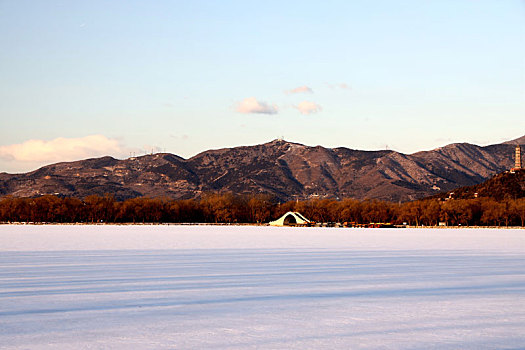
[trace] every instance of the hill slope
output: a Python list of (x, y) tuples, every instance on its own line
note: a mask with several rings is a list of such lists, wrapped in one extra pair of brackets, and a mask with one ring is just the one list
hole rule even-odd
[(450, 145), (430, 151), (419, 152), (409, 155), (389, 150), (377, 151), (363, 151), (344, 148), (326, 148), (319, 146), (312, 147), (280, 140), (259, 145), (206, 151), (188, 159), (165, 153), (130, 158), (122, 160), (106, 157), (53, 164), (25, 174), (14, 174), (0, 173), (0, 195), (33, 196), (48, 194), (83, 197), (92, 194), (113, 193), (118, 200), (141, 196), (179, 198), (194, 198), (211, 191), (230, 191), (236, 193), (269, 193), (283, 200), (323, 197), (370, 199), (397, 201), (413, 200), (456, 188), (480, 183), (496, 174), (512, 167), (514, 146), (508, 143), (483, 147), (465, 143)]
[(525, 168), (514, 172), (508, 172), (508, 171), (498, 174), (486, 181), (478, 185), (461, 187), (448, 192), (442, 193), (433, 197), (440, 198), (444, 198), (451, 197), (457, 199), (467, 199), (479, 197), (491, 198), (500, 201), (506, 199), (516, 199), (525, 197)]

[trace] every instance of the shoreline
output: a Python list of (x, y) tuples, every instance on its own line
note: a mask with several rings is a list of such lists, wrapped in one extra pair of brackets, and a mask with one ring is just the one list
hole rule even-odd
[[(67, 223), (37, 222), (0, 222), (0, 226), (71, 226), (243, 226), (266, 227), (275, 227), (265, 223), (258, 224), (254, 223), (146, 223)], [(396, 227), (391, 227), (389, 228), (402, 229), (525, 229), (525, 226), (423, 226), (403, 225), (399, 225)], [(322, 227), (290, 226), (285, 226), (283, 227), (296, 228), (314, 228), (337, 229), (373, 229), (368, 227), (336, 227)], [(375, 228), (378, 229), (386, 229), (384, 228)]]

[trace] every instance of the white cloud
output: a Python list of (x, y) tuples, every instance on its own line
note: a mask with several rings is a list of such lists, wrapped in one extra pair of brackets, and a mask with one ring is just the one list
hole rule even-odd
[(345, 83), (338, 83), (336, 84), (326, 84), (332, 89), (338, 89), (336, 88), (347, 90), (351, 90), (351, 87)]
[(253, 113), (264, 114), (278, 114), (278, 109), (276, 105), (271, 105), (265, 102), (258, 101), (255, 97), (249, 97), (238, 103), (236, 108), (237, 112), (245, 114)]
[(185, 134), (180, 135), (180, 134), (177, 135), (171, 134), (170, 133), (169, 137), (177, 140), (185, 140), (189, 139), (189, 135)]
[(289, 90), (285, 91), (286, 94), (305, 93), (313, 93), (313, 91), (310, 87), (306, 86), (302, 86)]
[(319, 112), (322, 109), (321, 106), (313, 102), (307, 101), (302, 101), (304, 102), (300, 102), (297, 106), (293, 106), (299, 110), (301, 114), (306, 115)]
[(29, 140), (19, 144), (5, 145), (0, 147), (0, 159), (18, 162), (52, 162), (69, 161), (108, 155), (120, 155), (124, 154), (126, 150), (121, 146), (118, 140), (109, 138), (102, 135), (91, 135), (86, 137), (76, 138), (65, 138), (61, 137), (51, 140)]

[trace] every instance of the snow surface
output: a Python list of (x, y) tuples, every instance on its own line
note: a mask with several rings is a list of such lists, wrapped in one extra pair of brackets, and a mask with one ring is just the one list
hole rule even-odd
[(525, 230), (487, 229), (369, 229), (290, 228), (223, 226), (69, 226), (2, 225), (0, 229), (0, 348), (5, 349), (172, 349), (525, 349)]

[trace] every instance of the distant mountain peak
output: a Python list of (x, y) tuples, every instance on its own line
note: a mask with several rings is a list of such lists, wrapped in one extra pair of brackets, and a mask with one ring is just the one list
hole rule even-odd
[(272, 145), (282, 146), (283, 145), (293, 145), (300, 146), (304, 146), (306, 145), (302, 144), (285, 140), (283, 139), (275, 139), (271, 141), (264, 144), (269, 146)]

